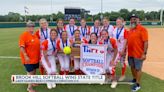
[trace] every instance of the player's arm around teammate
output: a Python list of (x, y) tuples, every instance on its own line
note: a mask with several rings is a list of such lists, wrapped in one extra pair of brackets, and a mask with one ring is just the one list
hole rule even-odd
[[(50, 38), (46, 40), (42, 43), (43, 56), (41, 57), (41, 61), (43, 66), (46, 71), (47, 75), (55, 75), (57, 73), (56, 62), (57, 49), (56, 46), (57, 48), (56, 42), (57, 44), (57, 38), (58, 40), (57, 36), (58, 34), (56, 30), (55, 29), (51, 29), (50, 34)], [(47, 83), (47, 87), (48, 89), (55, 88), (56, 86), (56, 84), (54, 83)]]
[[(23, 66), (24, 65), (27, 72), (27, 75), (35, 75), (36, 73), (36, 69), (39, 68), (40, 52), (40, 44), (39, 40), (35, 34), (34, 33), (34, 28), (35, 24), (33, 22), (29, 21), (26, 25), (27, 25), (26, 31), (22, 34), (21, 34), (19, 42), (20, 51), (20, 55)], [(33, 88), (34, 84), (28, 84), (28, 86), (27, 91), (30, 92), (35, 92), (35, 90), (33, 90)]]

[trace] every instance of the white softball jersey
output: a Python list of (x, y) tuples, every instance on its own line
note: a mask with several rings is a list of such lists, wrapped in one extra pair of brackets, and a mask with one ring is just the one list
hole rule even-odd
[(93, 32), (97, 34), (98, 37), (100, 37), (101, 29), (100, 25), (99, 27), (92, 26), (90, 30), (91, 30), (91, 33), (93, 33)]
[(113, 32), (112, 37), (116, 39), (118, 48), (118, 51), (122, 51), (125, 41), (127, 38), (127, 31), (124, 27), (120, 28), (118, 28), (116, 27)]
[(88, 26), (84, 27), (80, 26), (79, 25), (78, 30), (80, 30), (81, 37), (83, 37), (87, 39), (88, 40), (89, 40), (90, 34), (90, 27)]
[[(70, 56), (65, 54), (59, 54), (57, 55), (58, 57), (61, 68), (60, 70), (63, 71), (69, 71), (70, 63)], [(57, 46), (58, 51), (59, 50), (63, 50), (64, 47), (69, 46), (70, 48), (71, 44), (71, 40), (69, 39), (68, 38), (65, 44), (62, 40), (61, 38), (59, 41), (58, 39)]]
[(71, 27), (68, 23), (65, 27), (66, 32), (67, 30), (68, 36), (69, 38), (73, 38), (74, 33), (75, 29), (76, 31), (78, 27), (76, 25), (72, 26)]
[(114, 30), (114, 27), (111, 25), (106, 26), (108, 27), (102, 26), (101, 30), (106, 29), (107, 30), (110, 37), (112, 37), (112, 34)]
[(42, 64), (46, 71), (48, 75), (53, 74), (55, 74), (57, 72), (56, 65), (56, 57), (52, 54), (55, 52), (57, 44), (56, 45), (57, 41), (56, 40), (54, 41), (50, 40), (52, 39), (49, 39), (45, 40), (42, 44), (42, 48), (43, 52), (45, 49), (47, 52), (47, 54), (48, 60), (51, 65), (51, 67), (48, 67), (47, 62), (45, 59), (45, 57), (46, 56), (42, 55), (41, 60)]

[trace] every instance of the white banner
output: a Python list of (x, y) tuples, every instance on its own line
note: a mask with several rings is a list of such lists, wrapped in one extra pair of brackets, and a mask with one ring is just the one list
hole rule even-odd
[(96, 84), (101, 84), (105, 82), (105, 76), (103, 75), (12, 75), (11, 78), (11, 82), (14, 84), (24, 84), (33, 83), (42, 84), (49, 83), (64, 84), (89, 84), (87, 83)]
[(105, 68), (104, 70), (105, 66), (106, 60), (107, 46), (105, 45), (96, 45), (86, 44), (82, 44), (80, 50), (81, 48), (80, 53), (80, 68), (85, 74), (90, 75), (97, 75), (104, 74), (105, 72)]

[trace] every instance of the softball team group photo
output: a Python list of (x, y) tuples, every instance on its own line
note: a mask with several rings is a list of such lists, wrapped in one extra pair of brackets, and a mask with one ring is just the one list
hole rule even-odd
[[(86, 44), (103, 45), (107, 46), (106, 60), (104, 70), (105, 68), (105, 73), (102, 75), (105, 75), (107, 81), (111, 82), (111, 88), (116, 88), (118, 81), (124, 81), (126, 77), (126, 73), (127, 65), (128, 64), (131, 70), (132, 78), (128, 81), (133, 83), (131, 90), (135, 92), (139, 90), (142, 86), (140, 82), (142, 73), (142, 67), (143, 63), (146, 58), (148, 46), (148, 32), (146, 28), (141, 25), (140, 20), (138, 16), (134, 14), (132, 14), (129, 19), (130, 19), (130, 25), (126, 28), (126, 23), (122, 17), (118, 17), (116, 20), (116, 25), (111, 25), (109, 18), (105, 17), (100, 21), (100, 19), (94, 20), (94, 26), (88, 26), (85, 19), (79, 20), (80, 26), (76, 25), (77, 20), (74, 18), (70, 18), (69, 23), (65, 25), (65, 21), (62, 19), (58, 19), (56, 22), (57, 26), (51, 26), (50, 28), (48, 21), (44, 18), (40, 18), (39, 23), (40, 27), (35, 30), (35, 23), (29, 20), (26, 24), (26, 30), (20, 35), (19, 40), (19, 44), (21, 61), (28, 75), (35, 75), (38, 68), (40, 75), (68, 75), (72, 74), (77, 75), (85, 75), (85, 73), (80, 70), (80, 57), (76, 58), (71, 55), (72, 51), (70, 50), (73, 48), (80, 48), (80, 44)], [(36, 92), (32, 87), (37, 86), (40, 84), (28, 84), (27, 91), (30, 92)], [(120, 64), (121, 68), (121, 72), (117, 76), (120, 78), (116, 78), (116, 64)], [(47, 83), (47, 88), (50, 89), (58, 87), (56, 83)]]

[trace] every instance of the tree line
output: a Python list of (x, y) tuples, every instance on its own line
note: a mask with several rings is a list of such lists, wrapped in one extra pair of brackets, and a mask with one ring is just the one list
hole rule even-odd
[[(136, 14), (140, 19), (142, 21), (159, 21), (160, 19), (160, 14), (161, 10), (157, 11), (150, 11), (146, 12), (143, 10), (138, 10), (134, 9), (130, 11), (127, 9), (121, 9), (118, 11), (105, 12), (101, 15), (103, 15), (103, 17), (108, 17), (111, 21), (115, 21), (117, 17), (123, 17), (127, 22), (129, 19), (129, 18), (132, 14)], [(24, 22), (25, 18), (25, 15), (22, 15), (18, 13), (10, 12), (6, 15), (0, 15), (0, 22)], [(26, 18), (28, 20), (37, 21), (35, 22), (39, 21), (40, 18), (46, 18), (49, 22), (52, 18), (54, 22), (55, 21), (60, 18), (64, 19), (64, 14), (61, 12), (57, 12), (59, 13), (54, 13), (51, 15), (27, 15)], [(101, 13), (99, 13), (94, 15), (88, 14), (85, 15), (85, 19), (88, 21), (94, 21), (96, 19), (100, 19)], [(164, 20), (164, 15), (163, 18)]]

